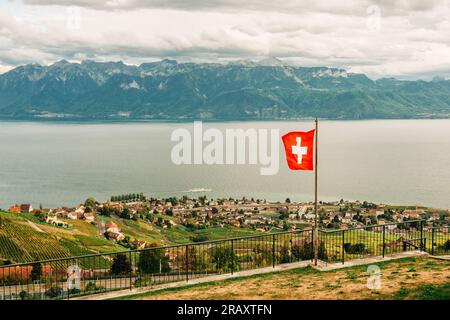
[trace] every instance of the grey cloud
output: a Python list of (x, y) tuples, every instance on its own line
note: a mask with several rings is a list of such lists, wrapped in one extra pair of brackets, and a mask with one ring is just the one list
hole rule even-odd
[[(150, 9), (167, 9), (190, 10), (225, 10), (227, 9), (264, 11), (265, 10), (283, 11), (288, 10), (308, 10), (308, 8), (314, 8), (322, 10), (326, 10), (347, 11), (348, 5), (324, 1), (314, 1), (310, 0), (296, 1), (290, 1), (274, 0), (270, 1), (252, 0), (245, 1), (237, 0), (144, 0), (114, 0), (110, 1), (68, 0), (59, 1), (51, 0), (25, 0), (24, 3), (35, 5), (47, 5), (78, 6), (104, 10), (127, 10), (147, 8)], [(359, 2), (364, 4), (364, 1)]]
[(315, 12), (326, 12), (334, 14), (359, 15), (366, 15), (367, 8), (372, 5), (376, 5), (380, 7), (385, 15), (402, 15), (411, 13), (413, 11), (425, 11), (430, 10), (440, 5), (448, 5), (448, 0), (431, 0), (427, 1), (419, 0), (411, 0), (407, 1), (399, 0), (362, 0), (340, 1), (318, 0), (294, 0), (290, 1), (280, 0), (265, 1), (263, 0), (249, 0), (245, 1), (239, 0), (113, 0), (109, 1), (89, 0), (24, 0), (25, 3), (32, 5), (46, 5), (77, 6), (101, 10), (121, 10), (150, 9), (171, 9), (193, 11), (191, 10), (220, 11), (263, 11), (296, 13)]
[[(450, 10), (438, 7), (446, 1), (434, 1), (424, 4), (417, 1), (340, 1), (335, 3), (321, 0), (311, 1), (272, 2), (252, 1), (243, 4), (235, 0), (225, 1), (83, 1), (25, 0), (29, 4), (53, 4), (78, 5), (83, 7), (84, 28), (79, 32), (72, 32), (65, 29), (64, 23), (50, 20), (50, 9), (57, 9), (64, 13), (64, 7), (37, 7), (42, 14), (41, 30), (29, 22), (14, 19), (0, 12), (0, 65), (14, 65), (33, 62), (48, 63), (64, 58), (70, 60), (90, 59), (101, 60), (123, 60), (129, 63), (137, 63), (164, 58), (175, 58), (182, 61), (208, 61), (212, 62), (268, 56), (275, 56), (297, 65), (342, 67), (375, 75), (402, 75), (439, 73), (439, 62), (447, 71), (446, 64), (450, 62), (450, 40), (449, 23), (444, 19)], [(373, 2), (381, 7), (381, 29), (373, 31), (366, 26), (368, 14), (366, 10)], [(163, 16), (162, 23), (150, 24), (158, 16)], [(155, 10), (131, 10), (136, 8), (167, 9), (163, 11)], [(123, 10), (118, 13), (112, 9)]]

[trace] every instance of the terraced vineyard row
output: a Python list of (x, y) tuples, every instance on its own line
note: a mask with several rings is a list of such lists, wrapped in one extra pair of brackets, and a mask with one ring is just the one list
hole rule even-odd
[(3, 260), (20, 261), (31, 261), (32, 257), (12, 240), (8, 238), (8, 236), (1, 234), (1, 230), (0, 232), (0, 258), (5, 259)]
[(48, 234), (38, 232), (28, 225), (9, 222), (8, 220), (4, 220), (0, 228), (0, 258), (4, 260), (9, 260), (13, 262), (27, 262), (35, 260), (41, 260), (68, 257), (71, 256), (70, 251), (58, 242), (58, 241), (55, 237)]

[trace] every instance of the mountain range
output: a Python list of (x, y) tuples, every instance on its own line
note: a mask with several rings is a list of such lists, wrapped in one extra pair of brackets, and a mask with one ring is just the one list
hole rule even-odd
[(351, 73), (343, 69), (323, 67), (299, 67), (287, 65), (275, 58), (268, 58), (258, 62), (243, 60), (227, 63), (181, 63), (170, 59), (138, 65), (128, 65), (121, 62), (96, 62), (91, 60), (74, 63), (62, 60), (48, 66), (32, 64), (17, 67), (6, 73), (0, 75), (0, 119), (61, 119), (162, 120), (179, 121), (196, 119), (211, 120), (284, 120), (316, 117), (331, 119), (388, 119), (411, 118), (450, 118), (450, 80), (436, 78), (432, 81), (405, 81), (392, 78), (373, 80), (363, 74)]

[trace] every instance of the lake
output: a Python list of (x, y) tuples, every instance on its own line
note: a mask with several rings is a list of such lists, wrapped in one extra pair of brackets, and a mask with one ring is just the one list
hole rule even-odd
[[(31, 202), (34, 206), (55, 207), (65, 205), (73, 206), (92, 196), (102, 201), (116, 194), (144, 192), (148, 196), (197, 196), (205, 194), (210, 198), (246, 196), (271, 200), (283, 200), (287, 197), (301, 201), (312, 201), (314, 193), (314, 172), (290, 171), (287, 166), (280, 141), (280, 170), (276, 176), (260, 176), (260, 165), (176, 165), (171, 162), (170, 154), (174, 143), (170, 141), (171, 132), (178, 127), (192, 130), (193, 123), (75, 123), (53, 122), (0, 122), (0, 208), (6, 208), (12, 204)], [(372, 121), (321, 121), (319, 137), (319, 200), (335, 200), (344, 199), (398, 204), (425, 205), (450, 209), (450, 120), (376, 120)], [(294, 122), (247, 122), (207, 123), (203, 127), (213, 127), (223, 130), (227, 128), (278, 128), (281, 134), (291, 131), (313, 129), (314, 121), (298, 121)], [(201, 192), (192, 192), (192, 189), (205, 189)]]

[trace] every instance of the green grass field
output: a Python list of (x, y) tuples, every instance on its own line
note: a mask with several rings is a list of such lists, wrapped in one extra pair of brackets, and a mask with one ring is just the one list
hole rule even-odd
[(381, 271), (381, 284), (379, 288), (374, 289), (367, 286), (369, 275), (367, 271), (369, 265), (364, 265), (327, 271), (319, 271), (310, 267), (301, 268), (292, 270), (232, 278), (220, 281), (216, 281), (157, 290), (116, 298), (116, 300), (141, 299), (146, 300), (210, 299), (241, 300), (265, 299), (269, 300), (294, 299), (316, 299), (323, 300), (327, 299), (350, 300), (358, 299), (369, 300), (450, 300), (450, 270), (448, 266), (448, 261), (437, 260), (426, 257), (412, 257), (376, 263)]

